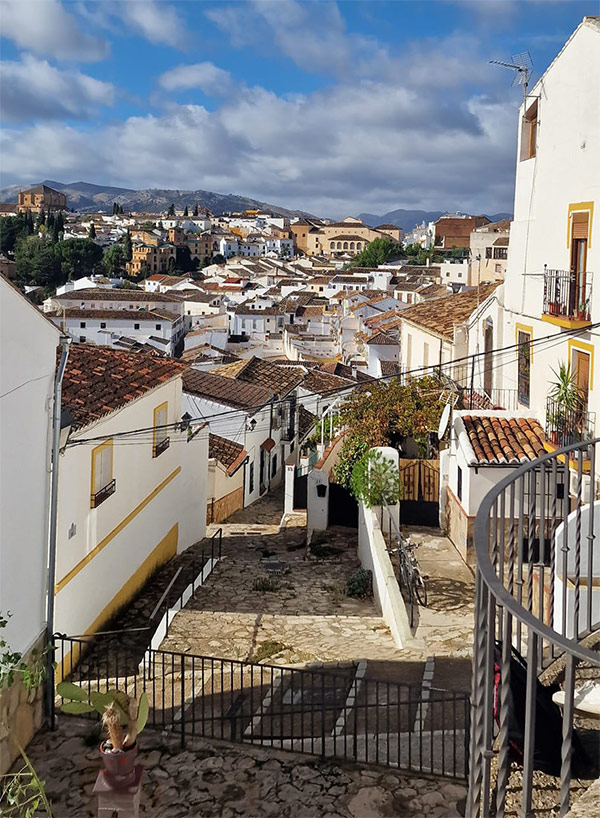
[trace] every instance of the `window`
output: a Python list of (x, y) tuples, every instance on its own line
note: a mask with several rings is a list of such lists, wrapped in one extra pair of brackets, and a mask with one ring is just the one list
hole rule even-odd
[(249, 486), (248, 491), (251, 495), (254, 491), (254, 463), (251, 463), (249, 469)]
[(153, 436), (153, 444), (152, 457), (155, 458), (159, 456), (170, 446), (170, 440), (167, 433), (168, 413), (168, 403), (165, 402), (154, 409)]
[(507, 259), (507, 247), (495, 247), (493, 255), (494, 259), (498, 259), (505, 260)]
[(538, 121), (538, 100), (536, 99), (526, 112), (522, 122), (521, 139), (520, 160), (522, 161), (536, 156), (537, 129)]
[(356, 247), (356, 249), (360, 251), (362, 247), (362, 243), (361, 242), (357, 242)]
[(462, 470), (459, 465), (457, 468), (457, 496), (459, 500), (462, 500)]
[(81, 343), (85, 343), (86, 341), (86, 336), (79, 336), (79, 342)]
[(100, 328), (103, 329), (107, 328), (106, 327), (106, 322), (101, 322), (100, 324)]
[(335, 249), (335, 242), (330, 242), (330, 249)]
[(161, 330), (162, 325), (160, 324), (156, 324), (155, 327), (156, 330)]
[(271, 465), (271, 477), (275, 477), (277, 470), (277, 454), (274, 454), (272, 458)]
[(134, 323), (134, 330), (139, 330), (140, 328), (140, 324), (138, 323)]
[(91, 494), (90, 507), (95, 508), (98, 506), (114, 493), (116, 488), (116, 480), (113, 479), (113, 446), (112, 439), (96, 447), (92, 451), (91, 466)]
[(350, 242), (350, 248), (351, 250), (355, 249), (355, 244), (354, 242)]
[(486, 247), (486, 259), (491, 259), (492, 257), (493, 248), (491, 247)]
[(87, 322), (84, 321), (80, 322), (80, 328), (86, 328), (86, 323)]
[(344, 242), (343, 244), (343, 248), (344, 250), (348, 249), (348, 242)]
[(531, 356), (531, 349), (530, 345), (531, 339), (531, 333), (525, 331), (519, 330), (517, 334), (518, 352), (518, 402), (528, 407), (530, 404), (530, 378)]

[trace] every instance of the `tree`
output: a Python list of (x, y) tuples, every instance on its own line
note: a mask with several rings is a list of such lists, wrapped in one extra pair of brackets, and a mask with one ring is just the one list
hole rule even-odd
[(218, 253), (213, 256), (211, 264), (212, 263), (222, 265), (226, 263), (226, 259), (222, 254)]
[(193, 217), (196, 218), (199, 214), (198, 205), (196, 202), (196, 204), (193, 211)]
[(51, 235), (52, 241), (55, 245), (60, 241), (61, 237), (61, 232), (59, 226), (58, 219), (53, 223)]
[(37, 219), (37, 227), (39, 227), (45, 224), (46, 220), (45, 212), (44, 209), (41, 209)]
[(369, 509), (375, 506), (394, 505), (400, 499), (401, 489), (398, 466), (380, 451), (369, 450), (353, 467), (351, 479), (351, 491), (356, 499), (363, 502)]
[(176, 255), (175, 262), (178, 269), (184, 273), (196, 271), (198, 265), (198, 259), (191, 259), (191, 254), (189, 246), (185, 245), (176, 246)]
[(94, 223), (95, 222), (91, 221), (88, 233), (88, 237), (91, 241), (92, 240), (96, 238), (96, 232)]
[(128, 229), (125, 235), (122, 240), (123, 246), (125, 253), (126, 261), (130, 262), (132, 259), (132, 246), (131, 235)]
[(47, 287), (55, 287), (65, 283), (61, 271), (61, 261), (59, 253), (48, 235), (40, 238), (37, 234), (19, 238), (15, 246), (15, 258), (17, 278), (23, 283), (32, 284)]
[(170, 217), (174, 217), (175, 215), (175, 208), (174, 203), (171, 203), (171, 204), (168, 209), (167, 214)]
[(57, 217), (55, 223), (59, 233), (65, 232), (64, 231), (64, 219), (62, 213), (60, 212)]
[(355, 257), (350, 263), (350, 267), (376, 267), (387, 262), (391, 257), (398, 258), (403, 257), (404, 253), (402, 246), (388, 238), (376, 238), (367, 245), (364, 250)]
[(119, 243), (115, 243), (105, 251), (102, 262), (106, 275), (111, 278), (118, 278), (122, 276), (126, 264), (125, 251), (123, 245)]
[(399, 449), (406, 437), (413, 437), (424, 450), (429, 432), (437, 430), (446, 400), (439, 380), (431, 375), (421, 378), (410, 379), (403, 386), (397, 378), (388, 384), (380, 383), (368, 386), (368, 390), (356, 393), (341, 407), (340, 418), (343, 425), (350, 430), (346, 436), (333, 474), (337, 482), (349, 489), (354, 464), (362, 457), (366, 450), (376, 446), (390, 446)]
[(65, 280), (76, 280), (85, 276), (93, 275), (103, 258), (103, 249), (91, 239), (79, 238), (73, 238), (60, 242), (57, 246), (61, 261), (61, 271)]
[(185, 219), (186, 218), (189, 216), (188, 207), (186, 204), (183, 215)]
[(32, 220), (30, 227), (31, 214), (28, 210), (27, 214), (0, 218), (0, 252), (5, 253), (12, 252), (18, 239), (31, 234), (33, 227)]

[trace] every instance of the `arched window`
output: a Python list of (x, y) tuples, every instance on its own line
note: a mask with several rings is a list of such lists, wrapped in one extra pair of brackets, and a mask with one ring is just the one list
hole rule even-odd
[(356, 247), (356, 249), (360, 251), (362, 247), (362, 243), (361, 242), (357, 242)]
[(350, 249), (353, 250), (355, 249), (355, 244), (354, 242), (350, 242)]
[(343, 249), (346, 250), (348, 249), (348, 242), (344, 242), (343, 245)]
[(335, 242), (330, 242), (330, 249), (335, 249)]
[(337, 244), (337, 249), (341, 249), (341, 245), (342, 246), (340, 241), (338, 241)]

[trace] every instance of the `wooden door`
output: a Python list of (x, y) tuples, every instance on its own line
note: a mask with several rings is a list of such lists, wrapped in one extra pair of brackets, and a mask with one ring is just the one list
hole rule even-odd
[(421, 499), (426, 502), (438, 503), (439, 499), (439, 460), (420, 460), (420, 489)]
[(572, 367), (577, 386), (580, 392), (583, 406), (587, 408), (589, 388), (590, 364), (590, 354), (573, 348), (572, 357)]
[(410, 459), (400, 459), (399, 464), (401, 490), (401, 499), (405, 501), (415, 501), (419, 499), (419, 461)]

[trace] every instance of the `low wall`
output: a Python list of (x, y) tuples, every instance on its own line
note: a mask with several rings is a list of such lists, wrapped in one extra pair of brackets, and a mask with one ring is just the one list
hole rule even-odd
[(386, 624), (390, 629), (392, 636), (397, 647), (402, 648), (409, 646), (414, 640), (405, 606), (392, 565), (388, 555), (385, 542), (375, 510), (366, 508), (363, 503), (359, 503), (359, 536), (358, 554), (362, 567), (372, 572), (374, 600)]
[[(43, 696), (43, 685), (31, 690), (26, 689), (17, 673), (11, 685), (4, 685), (0, 691), (0, 775), (5, 774), (20, 755), (19, 744), (24, 750), (37, 731), (41, 728), (43, 716), (42, 704)], [(40, 652), (43, 647), (45, 637), (41, 637), (32, 651), (36, 649)], [(31, 661), (31, 652), (23, 657), (25, 661)]]
[(474, 542), (473, 538), (475, 517), (469, 517), (464, 510), (458, 500), (448, 486), (445, 492), (446, 496), (445, 507), (441, 509), (442, 529), (450, 539), (465, 562), (471, 565), (475, 564)]
[(243, 485), (228, 494), (218, 499), (212, 498), (207, 501), (206, 524), (217, 523), (224, 521), (236, 511), (243, 507)]

